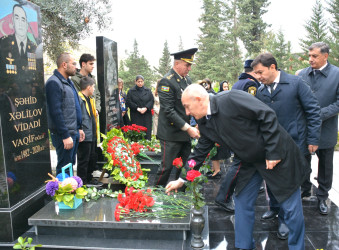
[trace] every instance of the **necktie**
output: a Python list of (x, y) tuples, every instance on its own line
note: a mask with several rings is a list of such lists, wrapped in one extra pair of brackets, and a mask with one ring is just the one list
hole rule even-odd
[(209, 120), (211, 117), (211, 115), (206, 115), (206, 119)]
[(22, 42), (20, 42), (21, 49), (20, 52), (21, 57), (24, 57), (24, 49), (23, 46), (24, 48), (24, 43)]
[(274, 82), (270, 84), (267, 84), (267, 86), (269, 90), (270, 93), (272, 94), (274, 90), (276, 83)]

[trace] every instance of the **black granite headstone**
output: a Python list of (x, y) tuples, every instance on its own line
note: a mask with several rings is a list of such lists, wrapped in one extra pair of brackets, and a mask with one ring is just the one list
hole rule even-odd
[(0, 242), (12, 241), (28, 229), (27, 219), (43, 206), (43, 197), (45, 193), (43, 189), (45, 179), (48, 178), (47, 173), (51, 171), (45, 100), (41, 32), (40, 21), (41, 23), (40, 8), (32, 3), (24, 1), (19, 2), (11, 0), (1, 2), (0, 15), (0, 108), (1, 130), (0, 137)]
[(101, 107), (102, 107), (100, 115), (100, 129), (101, 133), (106, 133), (112, 128), (120, 126), (121, 120), (121, 116), (118, 93), (117, 85), (118, 75), (118, 66), (117, 62), (118, 58), (117, 53), (117, 43), (105, 37), (96, 37), (97, 55), (97, 70), (98, 86), (101, 96)]

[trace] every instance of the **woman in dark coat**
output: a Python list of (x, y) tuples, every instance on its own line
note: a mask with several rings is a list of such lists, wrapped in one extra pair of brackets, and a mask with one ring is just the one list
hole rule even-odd
[(135, 82), (136, 86), (130, 89), (128, 92), (126, 101), (127, 105), (130, 109), (130, 113), (131, 123), (134, 124), (146, 127), (147, 129), (146, 135), (146, 139), (151, 140), (152, 124), (152, 115), (151, 111), (153, 107), (154, 103), (154, 98), (152, 93), (150, 89), (146, 88), (144, 85), (144, 79), (142, 75), (138, 75)]

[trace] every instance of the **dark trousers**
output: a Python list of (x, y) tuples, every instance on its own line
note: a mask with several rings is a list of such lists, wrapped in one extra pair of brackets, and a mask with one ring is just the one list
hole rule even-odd
[(70, 163), (75, 164), (77, 148), (78, 148), (79, 140), (79, 133), (72, 135), (71, 136), (73, 140), (73, 146), (72, 148), (68, 150), (64, 149), (64, 146), (62, 136), (55, 133), (51, 133), (51, 137), (53, 146), (56, 148), (56, 152), (58, 160), (56, 168), (56, 174), (57, 176), (61, 172), (61, 168)]
[[(274, 211), (279, 212), (279, 204), (278, 202), (273, 195), (270, 190), (268, 186), (267, 188), (267, 192), (270, 200), (269, 199), (270, 210)], [(305, 180), (301, 187), (301, 191), (310, 191), (312, 186), (312, 184), (310, 181), (310, 175), (308, 175), (308, 179)], [(308, 154), (304, 156), (307, 161), (310, 169), (311, 167), (311, 156), (312, 155)], [(283, 218), (282, 214), (279, 213), (279, 217), (280, 219)]]
[[(311, 190), (312, 184), (310, 180), (311, 171), (307, 178), (301, 186), (301, 191), (304, 192), (310, 192)], [(305, 157), (306, 161), (307, 159), (309, 169), (311, 169), (311, 154), (306, 154)]]
[(231, 165), (222, 181), (218, 192), (215, 200), (222, 202), (228, 202), (231, 198), (234, 192), (236, 184), (237, 176), (239, 172), (241, 166), (241, 162), (242, 161), (235, 157), (233, 159), (232, 165)]
[(91, 142), (85, 141), (79, 143), (77, 154), (77, 175), (83, 180), (84, 184), (89, 183), (92, 179), (92, 173), (96, 168), (97, 157), (96, 150), (96, 141)]
[[(238, 195), (234, 196), (235, 206), (235, 247), (238, 248), (251, 249), (255, 247), (253, 236), (253, 232), (255, 217), (255, 204), (261, 184), (263, 179), (257, 171)], [(279, 204), (284, 213), (284, 220), (289, 230), (288, 244), (289, 250), (301, 250), (305, 249), (304, 242), (305, 227), (302, 206), (300, 189), (297, 189), (291, 196)]]
[[(173, 160), (176, 158), (180, 157), (182, 158), (183, 164), (185, 164), (191, 152), (191, 143), (190, 141), (182, 142), (168, 141), (160, 140), (162, 158), (161, 165), (155, 177), (155, 185), (157, 185), (165, 187), (167, 183), (171, 173), (172, 169), (175, 168), (175, 170), (177, 170), (173, 165)], [(181, 171), (176, 171), (176, 176), (175, 177), (177, 180), (179, 176)]]
[(316, 152), (317, 155), (319, 160), (318, 163), (318, 187), (317, 192), (316, 194), (319, 200), (326, 200), (328, 197), (328, 192), (331, 188), (332, 186), (333, 174), (333, 162), (334, 148), (330, 148), (326, 149), (318, 149)]

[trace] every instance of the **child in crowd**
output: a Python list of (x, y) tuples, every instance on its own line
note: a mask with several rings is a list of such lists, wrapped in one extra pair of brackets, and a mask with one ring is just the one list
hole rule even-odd
[(97, 134), (96, 119), (95, 100), (92, 96), (94, 92), (95, 88), (95, 81), (91, 77), (85, 76), (80, 81), (80, 87), (81, 91), (78, 92), (80, 99), (80, 103), (82, 114), (82, 128), (85, 134), (85, 139), (79, 145), (77, 153), (77, 174), (83, 181), (88, 186), (99, 186), (103, 184), (99, 182), (95, 179), (92, 179), (91, 173), (95, 170), (97, 158), (96, 150), (97, 138), (96, 139)]

